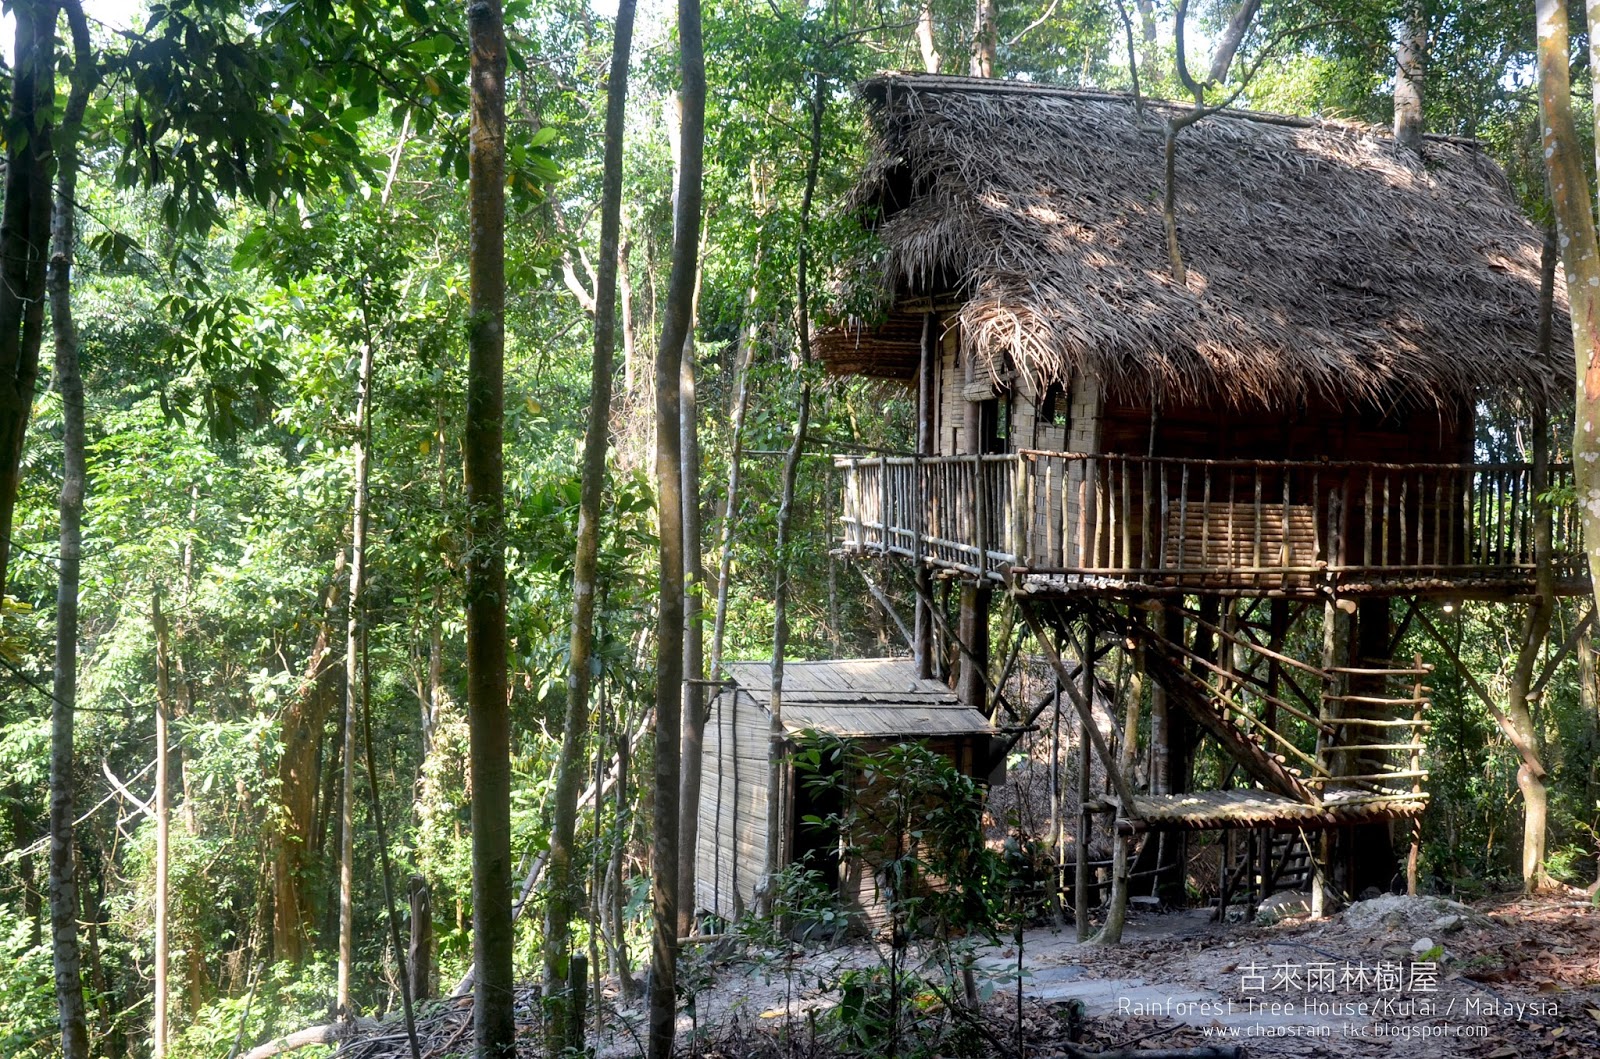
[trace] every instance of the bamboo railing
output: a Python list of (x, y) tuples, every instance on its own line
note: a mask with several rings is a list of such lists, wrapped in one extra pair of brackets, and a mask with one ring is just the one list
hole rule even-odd
[[(924, 457), (837, 457), (844, 481), (841, 521), (845, 551), (905, 556), (968, 574), (1003, 580), (1012, 574), (1188, 587), (1307, 588), (1319, 583), (1488, 580), (1531, 581), (1535, 565), (1535, 508), (1532, 464), (1411, 464), (1191, 459), (1028, 450), (1000, 455)], [(1555, 508), (1552, 562), (1558, 577), (1582, 578), (1585, 569), (1576, 512), (1568, 504)], [(1570, 466), (1551, 467), (1551, 488), (1570, 487)]]

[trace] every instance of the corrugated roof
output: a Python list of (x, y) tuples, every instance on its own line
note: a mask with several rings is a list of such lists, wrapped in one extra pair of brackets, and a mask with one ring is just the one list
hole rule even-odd
[[(876, 737), (990, 734), (994, 731), (981, 712), (962, 704), (948, 687), (937, 681), (918, 678), (913, 661), (902, 659), (849, 659), (785, 663), (782, 720), (788, 733), (812, 730), (840, 737)], [(724, 663), (729, 678), (763, 708), (770, 701), (770, 664), (763, 662)]]

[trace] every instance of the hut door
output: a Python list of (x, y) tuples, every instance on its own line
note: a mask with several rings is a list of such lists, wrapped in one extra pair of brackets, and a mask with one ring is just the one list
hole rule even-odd
[(836, 819), (843, 809), (842, 791), (839, 785), (839, 763), (825, 761), (817, 772), (808, 774), (796, 772), (793, 800), (792, 841), (793, 858), (795, 863), (820, 873), (829, 892), (837, 894), (840, 886), (840, 836), (837, 826), (812, 824), (807, 821)]

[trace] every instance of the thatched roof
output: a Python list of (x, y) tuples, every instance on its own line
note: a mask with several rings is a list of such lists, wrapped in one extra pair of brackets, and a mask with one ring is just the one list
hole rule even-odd
[(884, 244), (880, 276), (891, 306), (887, 326), (828, 330), (817, 349), (834, 370), (904, 378), (916, 365), (921, 308), (932, 298), (960, 303), (955, 319), (963, 346), (1004, 376), (1009, 368), (1056, 381), (1084, 368), (1125, 394), (1157, 388), (1173, 397), (1250, 404), (1303, 400), (1448, 403), (1509, 390), (1570, 392), (1572, 361), (1564, 285), (1558, 284), (1553, 348), (1543, 363), (1536, 356), (1541, 236), (1521, 213), (1501, 172), (1476, 144), (1458, 138), (1428, 137), (1420, 161), (1373, 127), (1224, 110), (1182, 131), (1178, 143), (1178, 223), (1189, 283), (1172, 281), (1161, 210), (1164, 104), (1147, 104), (1143, 120), (1128, 96), (1018, 83), (923, 75), (883, 75), (861, 86), (876, 137), (856, 198)]

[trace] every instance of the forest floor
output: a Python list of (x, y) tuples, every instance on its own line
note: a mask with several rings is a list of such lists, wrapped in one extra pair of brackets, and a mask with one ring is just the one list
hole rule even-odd
[[(1061, 1056), (1073, 1044), (1087, 1052), (1120, 1048), (1175, 1049), (1240, 1044), (1253, 1059), (1410, 1059), (1517, 1059), (1600, 1056), (1600, 913), (1580, 891), (1457, 904), (1438, 898), (1380, 897), (1320, 921), (1291, 916), (1269, 925), (1211, 923), (1208, 912), (1133, 912), (1121, 946), (1078, 945), (1070, 930), (1025, 930), (1021, 947), (1021, 1002), (1017, 997), (1018, 951), (1014, 940), (977, 949), (978, 977), (988, 998), (976, 1016), (962, 1016), (976, 1054), (1016, 1057), (1020, 1007), (1022, 1055)], [(679, 1018), (680, 1055), (721, 1059), (833, 1056), (841, 976), (888, 966), (888, 947), (865, 942), (838, 947), (698, 954), (685, 960), (685, 973), (696, 987), (692, 1013)], [(608, 1009), (596, 1048), (599, 1057), (643, 1056), (644, 1001), (622, 1002), (608, 989)], [(470, 1012), (460, 1007), (437, 1013), (431, 1035), (453, 1039), (434, 1056), (466, 1051)], [(906, 1002), (926, 1026), (950, 1015), (925, 995)], [(384, 1049), (346, 1045), (349, 1056), (400, 1055), (392, 1030)], [(527, 999), (526, 1056), (537, 1055), (531, 993)]]

